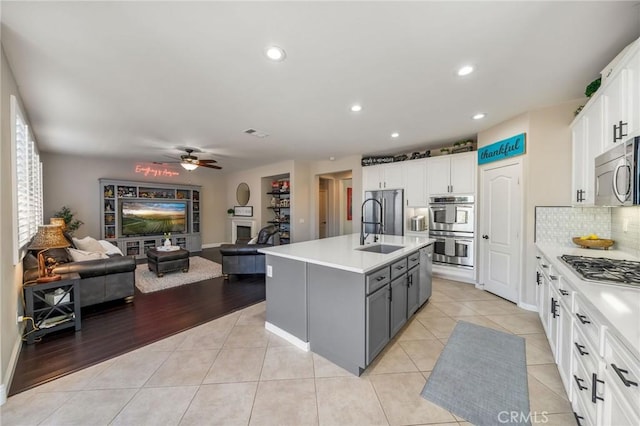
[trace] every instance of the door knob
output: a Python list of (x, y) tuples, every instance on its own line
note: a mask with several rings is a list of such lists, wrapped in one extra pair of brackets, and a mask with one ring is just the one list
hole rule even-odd
[(489, 236), (487, 235), (483, 235), (482, 238), (486, 240), (490, 239), (489, 238)]

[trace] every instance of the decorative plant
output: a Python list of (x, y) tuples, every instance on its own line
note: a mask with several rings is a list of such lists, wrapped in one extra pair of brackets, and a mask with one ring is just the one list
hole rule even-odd
[(229, 208), (227, 211), (228, 216), (229, 215), (233, 215), (234, 214), (234, 210), (233, 208)]
[(598, 78), (592, 82), (587, 86), (585, 91), (585, 95), (589, 98), (598, 90), (601, 84), (601, 78)]
[(450, 148), (441, 148), (440, 150), (441, 154), (449, 154), (450, 152)]
[(66, 230), (69, 234), (73, 235), (73, 234), (80, 226), (84, 224), (84, 222), (74, 218), (75, 215), (68, 206), (63, 206), (62, 208), (53, 214), (53, 217), (62, 218), (64, 219), (66, 226)]

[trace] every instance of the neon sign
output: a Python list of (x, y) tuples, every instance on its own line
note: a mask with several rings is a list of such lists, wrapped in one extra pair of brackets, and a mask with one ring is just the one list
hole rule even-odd
[(137, 164), (135, 167), (135, 173), (142, 174), (145, 176), (160, 177), (172, 177), (179, 176), (180, 172), (169, 169), (165, 167), (153, 167), (153, 166)]

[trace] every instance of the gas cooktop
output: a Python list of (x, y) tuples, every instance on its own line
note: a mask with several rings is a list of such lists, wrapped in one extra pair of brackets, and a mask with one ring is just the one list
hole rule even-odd
[(559, 258), (573, 269), (584, 279), (589, 281), (630, 286), (640, 288), (640, 262), (624, 260), (620, 260), (604, 258), (598, 258), (569, 255), (563, 255)]

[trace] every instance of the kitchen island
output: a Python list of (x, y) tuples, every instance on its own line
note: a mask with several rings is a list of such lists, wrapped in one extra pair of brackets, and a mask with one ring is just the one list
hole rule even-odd
[(311, 350), (356, 375), (360, 375), (406, 322), (431, 295), (431, 251), (434, 240), (425, 237), (381, 235), (378, 241), (360, 246), (359, 233), (260, 249), (266, 256), (266, 328), (304, 350)]

